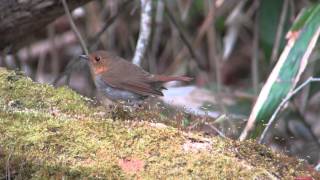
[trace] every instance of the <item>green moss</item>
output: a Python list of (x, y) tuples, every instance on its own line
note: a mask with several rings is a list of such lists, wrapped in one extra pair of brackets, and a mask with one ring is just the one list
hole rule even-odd
[[(90, 106), (87, 99), (66, 88), (60, 88), (56, 89), (48, 85), (34, 83), (29, 79), (15, 73), (0, 69), (0, 176), (3, 177), (10, 172), (11, 176), (22, 179), (60, 179), (64, 178), (73, 179), (85, 178), (94, 179), (98, 178), (103, 179), (161, 179), (169, 177), (173, 179), (246, 179), (261, 178), (270, 179), (276, 177), (292, 179), (299, 175), (309, 175), (318, 176), (313, 172), (307, 171), (304, 165), (285, 156), (273, 153), (266, 148), (251, 142), (239, 142), (217, 138), (206, 139), (199, 134), (188, 134), (171, 127), (157, 127), (149, 121), (166, 121), (156, 111), (132, 113), (128, 119), (111, 120), (104, 112), (104, 108)], [(188, 144), (206, 145), (204, 150), (190, 151), (183, 148)]]
[(30, 78), (26, 78), (21, 74), (17, 74), (13, 72), (7, 72), (2, 70), (0, 73), (0, 95), (2, 98), (2, 103), (6, 104), (14, 108), (20, 108), (35, 109), (38, 111), (44, 110), (49, 111), (53, 111), (58, 109), (64, 113), (76, 114), (86, 114), (90, 112), (90, 108), (87, 107), (86, 99), (83, 97), (65, 87), (54, 89), (51, 85), (39, 84), (34, 84)]

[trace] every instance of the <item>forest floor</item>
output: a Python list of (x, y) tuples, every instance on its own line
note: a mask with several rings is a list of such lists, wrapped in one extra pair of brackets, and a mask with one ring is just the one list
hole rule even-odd
[(128, 116), (107, 113), (106, 108), (101, 106), (94, 106), (91, 99), (83, 97), (66, 87), (56, 88), (49, 85), (36, 83), (17, 72), (0, 69), (0, 179), (8, 178), (33, 179), (65, 178), (72, 179), (86, 178), (113, 179), (161, 179), (165, 178), (178, 179), (273, 179), (294, 179), (298, 177), (312, 177), (320, 180), (320, 175), (314, 171), (303, 162), (272, 151), (266, 147), (258, 144), (253, 141), (246, 141), (242, 142), (218, 137), (206, 137), (198, 133), (186, 132), (160, 122), (164, 122), (162, 118), (166, 118), (157, 111), (145, 110), (151, 112), (133, 112)]

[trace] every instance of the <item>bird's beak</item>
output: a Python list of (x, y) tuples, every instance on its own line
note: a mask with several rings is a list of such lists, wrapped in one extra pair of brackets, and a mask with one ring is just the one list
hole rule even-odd
[(89, 57), (86, 55), (80, 55), (79, 58), (83, 60), (89, 60)]

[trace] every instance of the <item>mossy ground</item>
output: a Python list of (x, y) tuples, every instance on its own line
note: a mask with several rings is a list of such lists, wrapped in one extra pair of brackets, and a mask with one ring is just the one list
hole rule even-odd
[(19, 179), (60, 179), (64, 178), (71, 179), (87, 178), (92, 179), (162, 179), (166, 178), (173, 179), (265, 179), (293, 179), (299, 176), (312, 176), (319, 180), (319, 175), (314, 172), (307, 170), (305, 164), (282, 155), (271, 152), (270, 150), (251, 141), (239, 142), (216, 137), (212, 138), (206, 138), (198, 134), (185, 133), (169, 126), (165, 127), (150, 123), (160, 118), (156, 111), (150, 112), (139, 112), (132, 115), (133, 119), (121, 119), (114, 120), (104, 111), (104, 107), (95, 107), (90, 104), (89, 100), (66, 88), (55, 89), (49, 85), (37, 84), (19, 74), (0, 69), (0, 179), (11, 177)]

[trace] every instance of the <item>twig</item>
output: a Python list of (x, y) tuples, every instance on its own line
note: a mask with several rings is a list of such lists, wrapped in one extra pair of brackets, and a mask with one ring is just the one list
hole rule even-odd
[(59, 75), (59, 55), (57, 49), (56, 43), (54, 38), (56, 34), (54, 27), (51, 25), (49, 25), (47, 29), (47, 31), (49, 39), (50, 47), (51, 45), (50, 52), (52, 64), (52, 69), (53, 77), (55, 77), (58, 73)]
[(85, 42), (76, 26), (73, 20), (67, 4), (66, 1), (67, 0), (61, 0), (67, 17), (71, 26), (72, 29), (76, 35), (85, 54), (88, 55), (89, 53)]
[[(90, 46), (90, 50), (96, 50), (99, 44), (99, 39), (100, 37), (110, 26), (123, 11), (119, 11), (118, 13), (111, 17), (106, 20), (105, 24), (98, 33), (94, 36), (90, 42), (95, 42)], [(57, 78), (54, 80), (53, 84), (56, 85), (57, 85), (58, 82), (62, 77), (67, 76), (71, 73), (71, 71), (75, 65), (79, 62), (77, 56), (70, 61), (63, 72), (64, 73), (59, 74)], [(126, 8), (132, 1), (130, 0), (128, 0), (124, 2), (120, 7), (122, 9)], [(67, 77), (67, 80), (65, 81), (68, 81), (69, 77)]]
[[(222, 76), (221, 69), (221, 57), (219, 53), (218, 52), (217, 42), (218, 42), (217, 38), (218, 38), (215, 27), (213, 26), (208, 26), (208, 30), (202, 30), (200, 29), (199, 33), (200, 35), (201, 31), (206, 31), (207, 37), (207, 42), (210, 49), (208, 53), (209, 57), (210, 73), (216, 72), (215, 73), (217, 89), (216, 93), (217, 92), (215, 96), (217, 96), (221, 95), (222, 85), (222, 79), (221, 74)], [(215, 15), (216, 9), (216, 2), (215, 0), (213, 1), (208, 1), (208, 6), (210, 7), (209, 11), (208, 16), (211, 16), (211, 22), (207, 22), (207, 23), (211, 23), (215, 21), (216, 17), (216, 13)], [(227, 110), (224, 104), (220, 98), (216, 98), (218, 106), (223, 113), (226, 114)]]
[(11, 175), (10, 166), (10, 162), (12, 155), (14, 151), (14, 147), (12, 147), (8, 156), (6, 163), (6, 178), (7, 180), (11, 180)]
[(53, 85), (56, 86), (57, 86), (59, 81), (64, 77), (66, 76), (66, 80), (64, 82), (67, 84), (65, 85), (69, 85), (70, 80), (70, 76), (72, 72), (75, 68), (75, 67), (79, 67), (77, 68), (81, 69), (85, 66), (87, 66), (87, 62), (85, 61), (79, 61), (79, 58), (77, 57), (73, 57), (68, 63), (66, 66), (64, 71), (57, 76), (53, 82)]
[[(318, 147), (319, 149), (320, 147), (320, 139), (319, 141), (317, 136), (313, 131), (311, 126), (308, 122), (307, 123), (305, 118), (304, 118), (302, 113), (298, 111), (299, 115), (300, 118), (301, 116), (301, 122), (306, 128), (309, 132), (311, 136), (315, 142)], [(306, 89), (305, 87), (304, 90)], [(310, 87), (309, 85), (308, 87)]]
[(204, 4), (205, 6), (208, 5), (209, 11), (206, 16), (203, 22), (199, 28), (198, 32), (195, 38), (194, 43), (193, 43), (195, 47), (198, 47), (200, 45), (201, 41), (207, 32), (213, 29), (210, 28), (212, 28), (215, 17), (215, 13), (216, 7), (215, 7), (216, 5), (215, 0), (212, 1), (207, 1), (207, 4)]
[(217, 65), (215, 61), (219, 59), (217, 52), (217, 48), (216, 43), (217, 42), (216, 35), (216, 30), (214, 26), (212, 25), (216, 18), (216, 1), (214, 0), (212, 1), (208, 1), (206, 2), (208, 3), (203, 5), (208, 6), (208, 12), (206, 17), (204, 21), (200, 27), (197, 35), (194, 42), (195, 47), (199, 47), (198, 46), (205, 35), (207, 35), (207, 42), (209, 50), (208, 53), (208, 59), (210, 71), (210, 73), (212, 73), (214, 69), (216, 73), (219, 73), (219, 75), (216, 74), (217, 81), (218, 85), (217, 85), (219, 90), (220, 88), (220, 84), (221, 80), (220, 75), (221, 75), (221, 71), (220, 64), (217, 68), (216, 65)]
[[(22, 64), (21, 69), (24, 73), (25, 71), (25, 74), (33, 79), (34, 79), (34, 76), (33, 71), (30, 66), (26, 61), (23, 61)], [(26, 48), (26, 53), (27, 59), (30, 59), (32, 53), (31, 50), (32, 52), (31, 47), (31, 45), (28, 45)]]
[(186, 22), (188, 17), (188, 15), (190, 11), (191, 7), (193, 3), (193, 1), (188, 0), (186, 1), (177, 1), (178, 11), (180, 15), (180, 18), (182, 22)]
[(219, 129), (212, 125), (208, 123), (204, 123), (207, 125), (212, 129), (221, 137), (227, 139), (227, 138), (224, 133), (219, 130)]
[[(73, 20), (67, 4), (66, 1), (67, 0), (61, 0), (67, 17), (71, 26), (72, 29), (76, 35), (79, 41), (83, 51), (87, 56), (89, 53), (89, 52), (84, 40), (83, 39), (75, 24)], [(73, 58), (68, 64), (66, 67), (64, 72), (59, 75), (58, 76), (53, 82), (54, 85), (57, 85), (58, 81), (64, 76), (67, 75), (67, 84), (69, 84), (70, 76), (69, 78), (73, 66), (77, 64), (80, 61), (76, 61), (77, 58)]]
[(304, 83), (303, 83), (294, 90), (287, 95), (279, 105), (269, 120), (267, 125), (262, 134), (259, 140), (260, 145), (261, 144), (264, 143), (266, 135), (269, 130), (273, 125), (279, 112), (288, 101), (296, 94), (302, 89), (310, 83), (313, 82), (320, 82), (320, 78), (309, 77)]
[[(107, 19), (107, 20), (101, 30), (93, 37), (91, 41), (93, 42), (95, 42), (91, 45), (90, 50), (96, 50), (97, 46), (98, 48), (99, 40), (100, 36), (105, 32), (121, 13), (125, 11), (119, 11), (118, 13), (111, 17)], [(62, 77), (67, 76), (67, 77), (66, 81), (68, 85), (68, 82), (70, 78), (69, 76), (73, 67), (79, 63), (77, 56), (76, 58), (73, 58), (68, 64), (63, 72), (57, 77), (53, 83), (54, 85), (58, 85), (57, 84)], [(131, 0), (126, 0), (121, 6), (120, 5), (121, 9), (125, 8), (130, 4)]]
[(296, 6), (294, 1), (289, 1), (290, 11), (289, 20), (294, 21), (296, 12)]
[(104, 32), (105, 32), (121, 13), (125, 12), (125, 8), (132, 2), (134, 2), (131, 0), (127, 0), (121, 4), (120, 7), (121, 10), (119, 11), (111, 17), (107, 19), (104, 25), (98, 33), (94, 36), (90, 42), (93, 42), (89, 49), (92, 51), (92, 50), (96, 50), (99, 44), (100, 38)]
[(35, 80), (38, 82), (43, 83), (45, 82), (44, 78), (45, 74), (45, 67), (46, 67), (48, 63), (45, 58), (46, 54), (44, 51), (43, 53), (41, 53), (39, 57), (37, 66), (35, 76)]
[[(259, 77), (258, 68), (259, 50), (259, 31), (258, 18), (258, 14), (256, 11), (256, 14), (254, 18), (253, 41), (252, 57), (251, 66), (252, 86), (253, 85), (254, 94), (256, 94), (258, 93)], [(259, 6), (259, 3), (257, 3), (257, 6)]]
[(177, 22), (172, 13), (167, 5), (167, 3), (165, 3), (165, 9), (167, 13), (166, 14), (169, 18), (170, 20), (173, 24), (178, 30), (179, 35), (184, 44), (186, 45), (189, 52), (193, 58), (197, 60), (198, 59), (194, 50), (191, 44), (187, 39), (187, 36), (186, 35), (180, 27)]
[(281, 14), (279, 22), (277, 29), (276, 35), (272, 52), (271, 58), (271, 62), (275, 62), (277, 59), (279, 49), (284, 25), (286, 18), (288, 7), (289, 0), (284, 0)]
[[(223, 47), (222, 60), (224, 61), (228, 60), (231, 54), (235, 47), (237, 40), (238, 39), (241, 27), (244, 25), (245, 21), (244, 19), (247, 18), (243, 13), (243, 8), (244, 8), (247, 1), (248, 0), (241, 0), (243, 1), (238, 1), (238, 3), (236, 6), (228, 16), (226, 20), (227, 31), (223, 38)], [(256, 4), (257, 1), (254, 1), (253, 4)]]
[(154, 35), (152, 41), (152, 47), (151, 52), (152, 58), (150, 59), (149, 66), (150, 71), (154, 73), (156, 71), (155, 68), (155, 63), (156, 65), (155, 58), (156, 56), (159, 51), (159, 47), (161, 38), (162, 29), (163, 25), (162, 24), (163, 20), (164, 8), (164, 4), (163, 0), (158, 0), (157, 2), (156, 15), (155, 19), (155, 23), (156, 29), (155, 27)]
[(132, 62), (137, 65), (140, 66), (142, 61), (142, 59), (146, 51), (149, 41), (151, 32), (152, 16), (152, 1), (150, 0), (140, 0), (141, 6), (141, 11), (140, 30), (139, 37), (137, 43), (135, 53)]
[[(308, 86), (302, 90), (300, 97), (301, 98), (296, 98), (299, 99), (299, 102), (295, 104), (298, 105), (299, 112), (302, 114), (304, 114), (305, 110), (306, 110), (307, 102), (309, 98), (310, 94), (310, 86)], [(315, 66), (311, 64), (314, 64), (310, 58), (310, 65), (308, 66), (303, 74), (303, 77), (309, 77), (312, 76), (313, 72), (314, 72)], [(306, 78), (302, 78), (304, 79)]]

